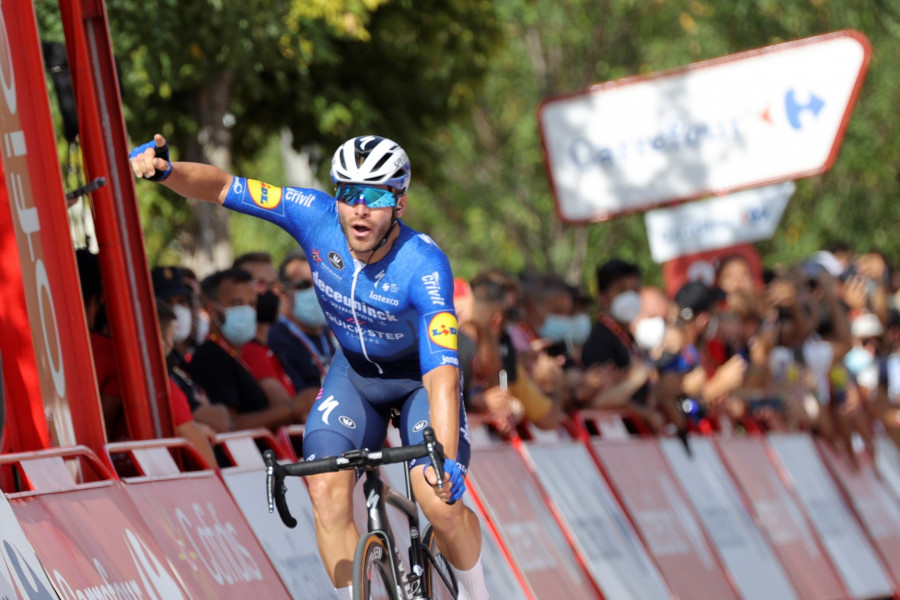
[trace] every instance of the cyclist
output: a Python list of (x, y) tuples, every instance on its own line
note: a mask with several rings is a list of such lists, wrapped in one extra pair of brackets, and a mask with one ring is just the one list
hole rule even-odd
[[(309, 255), (317, 297), (340, 346), (306, 422), (303, 446), (306, 459), (336, 455), (351, 449), (382, 447), (384, 443), (392, 407), (401, 410), (401, 437), (404, 444), (421, 443), (423, 429), (430, 424), (446, 452), (444, 488), (436, 488), (436, 476), (427, 458), (412, 465), (414, 492), (436, 535), (439, 547), (453, 567), (460, 589), (459, 598), (488, 598), (481, 565), (481, 531), (476, 515), (460, 502), (470, 454), (466, 416), (461, 400), (456, 317), (453, 304), (453, 279), (447, 257), (429, 237), (409, 228), (400, 220), (406, 208), (411, 166), (404, 150), (392, 140), (376, 136), (357, 137), (344, 142), (334, 153), (330, 170), (336, 196), (312, 189), (275, 187), (259, 181), (231, 175), (209, 164), (169, 161), (166, 140), (158, 133), (153, 140), (134, 149), (129, 158), (136, 177), (159, 181), (182, 196), (221, 204), (228, 208), (268, 220), (287, 230)], [(308, 478), (320, 554), (338, 597), (351, 599), (352, 561), (359, 534), (352, 519), (353, 472), (337, 472)]]

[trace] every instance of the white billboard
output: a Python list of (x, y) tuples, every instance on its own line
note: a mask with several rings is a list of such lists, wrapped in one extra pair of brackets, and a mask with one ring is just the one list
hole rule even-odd
[(795, 187), (793, 180), (778, 184), (745, 190), (733, 194), (647, 211), (644, 217), (652, 258), (658, 264), (681, 256), (772, 238)]
[(560, 218), (568, 222), (600, 221), (618, 214), (641, 211), (660, 205), (815, 175), (832, 166), (871, 55), (869, 40), (858, 31), (846, 30), (735, 54), (644, 77), (633, 77), (598, 85), (574, 95), (548, 100), (540, 108), (539, 121), (547, 166)]

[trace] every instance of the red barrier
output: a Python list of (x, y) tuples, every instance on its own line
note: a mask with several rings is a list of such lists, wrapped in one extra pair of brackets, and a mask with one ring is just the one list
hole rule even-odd
[(0, 493), (0, 555), (0, 598), (11, 600), (51, 599), (56, 597), (53, 591), (53, 587), (37, 557), (32, 546), (28, 541), (5, 496)]
[[(80, 446), (66, 449), (0, 456), (0, 464), (11, 466), (19, 472), (26, 490), (8, 494), (13, 512), (60, 596), (66, 598), (97, 598), (126, 596), (173, 599), (189, 598), (167, 553), (157, 541), (121, 483), (114, 481), (96, 456), (87, 447)], [(79, 472), (92, 471), (93, 483), (75, 483), (70, 470), (75, 461)]]
[[(114, 460), (118, 454), (127, 455), (138, 469), (138, 476), (124, 478), (126, 492), (155, 535), (157, 542), (173, 563), (189, 596), (198, 599), (246, 598), (256, 596), (267, 598), (290, 598), (289, 594), (233, 499), (213, 471), (182, 472), (172, 457), (171, 451), (189, 444), (185, 440), (170, 439), (108, 444), (107, 451)], [(264, 497), (264, 485), (260, 483), (259, 494)]]
[(585, 445), (579, 441), (564, 442), (528, 442), (523, 445), (526, 459), (530, 460), (541, 483), (559, 510), (562, 521), (607, 600), (635, 600), (672, 598), (671, 594), (657, 569), (600, 472), (596, 463)]
[(801, 597), (810, 600), (828, 600), (846, 598), (848, 594), (837, 575), (820, 541), (807, 520), (801, 508), (782, 481), (768, 456), (764, 438), (759, 437), (744, 437), (717, 441), (719, 450), (733, 477), (748, 500), (757, 521), (770, 540), (774, 549)]
[(900, 575), (900, 503), (878, 478), (870, 457), (866, 454), (857, 454), (858, 466), (854, 467), (846, 455), (838, 455), (831, 447), (819, 440), (817, 445), (850, 504), (867, 533), (875, 548), (880, 554), (893, 579), (896, 590)]
[(690, 500), (713, 546), (718, 553), (740, 596), (746, 600), (760, 600), (797, 598), (796, 592), (768, 542), (753, 522), (736, 487), (715, 450), (711, 437), (691, 437), (689, 454), (680, 439), (668, 438), (659, 440), (661, 448), (687, 496)]
[(312, 516), (312, 508), (307, 489), (302, 479), (295, 477), (285, 478), (286, 498), (292, 514), (298, 523), (295, 529), (287, 528), (281, 521), (277, 513), (269, 513), (265, 493), (265, 466), (259, 449), (260, 445), (273, 449), (281, 460), (294, 460), (290, 443), (286, 444), (288, 432), (278, 435), (278, 442), (267, 429), (222, 434), (217, 437), (217, 446), (223, 450), (230, 465), (219, 468), (221, 477), (288, 590), (294, 598), (331, 598), (333, 587), (319, 556)]
[(563, 535), (533, 474), (529, 472), (524, 462), (510, 444), (473, 449), (472, 467), (468, 479), (487, 517), (494, 525), (502, 541), (530, 588), (535, 598), (596, 598), (598, 592), (579, 559)]
[(834, 480), (828, 472), (812, 440), (808, 435), (794, 434), (769, 434), (769, 443), (777, 456), (777, 464), (786, 475), (791, 490), (799, 500), (851, 596), (857, 599), (883, 598), (893, 596), (896, 590), (880, 560), (840, 493)]
[(628, 441), (591, 441), (591, 447), (616, 490), (663, 576), (679, 598), (721, 600), (738, 598), (699, 524), (683, 492), (671, 473), (655, 439), (637, 439)]

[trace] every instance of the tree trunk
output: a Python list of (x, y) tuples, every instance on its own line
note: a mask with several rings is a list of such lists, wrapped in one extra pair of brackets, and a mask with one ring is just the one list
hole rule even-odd
[[(199, 128), (197, 138), (188, 142), (185, 148), (185, 160), (209, 163), (229, 172), (231, 168), (231, 139), (228, 122), (233, 73), (229, 70), (223, 73), (204, 88), (197, 99), (197, 116)], [(181, 240), (183, 249), (182, 265), (193, 269), (200, 279), (213, 271), (231, 266), (233, 255), (228, 226), (228, 211), (216, 205), (202, 201), (188, 200), (195, 217), (191, 231), (184, 233)]]

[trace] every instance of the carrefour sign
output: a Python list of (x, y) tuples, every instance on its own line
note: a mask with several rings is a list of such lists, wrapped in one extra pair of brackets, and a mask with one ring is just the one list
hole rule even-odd
[(599, 85), (580, 93), (546, 101), (538, 113), (547, 166), (560, 217), (569, 222), (595, 221), (670, 203), (818, 174), (832, 167), (871, 55), (870, 43), (861, 33), (848, 30), (762, 48), (644, 77), (629, 78)]

